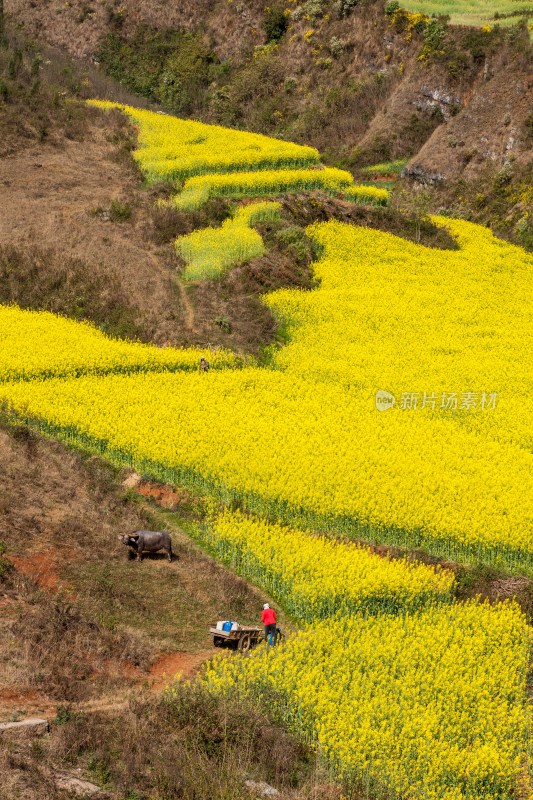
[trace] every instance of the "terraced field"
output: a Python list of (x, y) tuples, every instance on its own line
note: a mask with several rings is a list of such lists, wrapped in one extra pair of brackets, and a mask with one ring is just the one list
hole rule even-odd
[[(533, 389), (531, 287), (533, 258), (482, 228), (460, 220), (437, 219), (457, 239), (458, 249), (438, 252), (388, 234), (333, 221), (312, 226), (307, 231), (323, 253), (313, 266), (318, 287), (310, 291), (282, 289), (263, 298), (287, 331), (287, 343), (263, 363), (237, 367), (231, 354), (153, 348), (113, 341), (86, 325), (10, 307), (0, 311), (0, 397), (16, 419), (159, 480), (207, 495), (214, 510), (199, 538), (219, 559), (270, 592), (303, 627), (284, 648), (214, 663), (206, 672), (207, 685), (217, 694), (244, 693), (266, 703), (274, 686), (286, 724), (314, 745), (336, 775), (371, 796), (428, 800), (513, 800), (524, 781), (528, 755), (527, 675), (531, 633), (517, 605), (453, 602), (454, 577), (448, 570), (380, 556), (368, 549), (368, 542), (418, 548), (468, 564), (485, 563), (529, 576), (533, 573), (532, 506), (533, 495), (532, 410), (526, 399)], [(173, 181), (179, 201), (183, 180), (240, 181), (244, 166), (251, 200), (268, 192), (326, 189), (354, 199), (359, 191), (348, 175), (334, 185), (291, 183), (297, 171), (328, 176), (312, 149), (124, 108), (140, 130), (137, 158), (148, 178)], [(275, 203), (240, 204), (221, 228), (198, 231), (176, 242), (193, 280), (210, 277), (261, 251), (264, 242), (251, 226), (260, 216), (280, 213)], [(216, 368), (207, 373), (194, 369), (204, 352)], [(270, 182), (272, 170), (284, 176), (282, 185)], [(230, 501), (242, 511), (222, 510)]]

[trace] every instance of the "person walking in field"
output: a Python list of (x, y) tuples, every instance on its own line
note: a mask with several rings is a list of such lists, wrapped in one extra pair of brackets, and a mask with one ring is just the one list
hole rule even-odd
[(271, 609), (268, 603), (264, 603), (263, 610), (261, 617), (264, 627), (264, 637), (266, 642), (271, 646), (275, 645), (276, 641), (276, 623), (277, 619), (275, 610)]
[(208, 372), (210, 368), (210, 363), (204, 357), (200, 357), (200, 371), (203, 372)]

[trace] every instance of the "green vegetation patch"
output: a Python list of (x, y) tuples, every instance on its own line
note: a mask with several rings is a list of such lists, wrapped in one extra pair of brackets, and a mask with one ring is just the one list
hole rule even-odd
[[(60, 573), (77, 596), (80, 607), (98, 621), (99, 625), (106, 630), (134, 630), (156, 644), (161, 650), (197, 652), (209, 648), (208, 625), (220, 618), (237, 619), (242, 623), (257, 623), (259, 602), (247, 584), (205, 556), (172, 525), (170, 531), (176, 558), (170, 565), (163, 556), (146, 556), (141, 563), (128, 559), (128, 550), (123, 544), (111, 559), (104, 560), (103, 541), (95, 545), (102, 555), (97, 561), (92, 558), (70, 561)], [(154, 525), (165, 525), (166, 520), (154, 520)]]
[(399, 174), (408, 162), (408, 159), (399, 159), (392, 161), (384, 162), (365, 167), (360, 171), (364, 174), (373, 175), (380, 175)]
[(410, 11), (418, 12), (431, 16), (449, 16), (451, 24), (470, 26), (483, 26), (493, 24), (496, 20), (509, 19), (515, 22), (522, 17), (533, 17), (533, 3), (523, 2), (515, 0), (407, 0), (403, 5)]

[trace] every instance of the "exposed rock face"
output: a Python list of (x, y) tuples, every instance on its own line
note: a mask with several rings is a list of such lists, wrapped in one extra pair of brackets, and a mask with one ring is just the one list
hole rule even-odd
[(460, 97), (451, 93), (445, 89), (437, 88), (430, 88), (423, 86), (420, 91), (421, 98), (414, 100), (414, 105), (417, 110), (431, 113), (440, 112), (444, 120), (448, 120), (455, 113), (460, 109), (462, 104)]
[(402, 177), (410, 178), (419, 183), (426, 185), (436, 185), (441, 183), (444, 179), (444, 175), (440, 173), (425, 169), (420, 165), (416, 163), (412, 163), (402, 170)]
[(467, 180), (475, 177), (481, 169), (491, 166), (496, 170), (514, 164), (518, 171), (533, 161), (533, 149), (527, 141), (527, 122), (531, 117), (533, 106), (533, 67), (524, 56), (523, 64), (507, 61), (506, 54), (502, 53), (499, 60), (486, 69), (471, 93), (464, 98), (463, 107), (455, 116), (445, 117), (445, 123), (439, 126), (420, 150), (409, 166), (409, 170), (441, 174), (447, 181), (461, 177)]
[(103, 790), (95, 784), (71, 775), (62, 773), (54, 775), (54, 782), (58, 788), (68, 792), (76, 797), (85, 798), (97, 798), (97, 800), (105, 800), (109, 797), (108, 793)]
[(246, 780), (245, 785), (250, 791), (256, 794), (260, 797), (275, 797), (279, 796), (279, 791), (275, 788), (265, 782), (258, 782), (251, 780)]

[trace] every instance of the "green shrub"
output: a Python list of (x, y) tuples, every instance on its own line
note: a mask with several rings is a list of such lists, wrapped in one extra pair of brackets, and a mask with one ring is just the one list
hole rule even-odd
[(72, 713), (68, 706), (62, 705), (58, 705), (56, 708), (56, 716), (54, 720), (54, 725), (64, 725), (68, 723), (72, 718)]
[(393, 16), (395, 12), (399, 10), (401, 6), (398, 0), (391, 0), (386, 4), (385, 11), (386, 16)]
[(4, 101), (6, 101), (9, 99), (10, 91), (9, 85), (4, 80), (0, 79), (0, 99)]
[(533, 112), (527, 119), (524, 126), (524, 131), (526, 139), (529, 142), (533, 141)]
[(325, 5), (324, 0), (307, 0), (305, 7), (305, 13), (311, 17), (318, 17), (322, 16), (325, 12)]
[(264, 27), (267, 43), (280, 41), (287, 29), (288, 25), (288, 19), (283, 9), (279, 7), (268, 8), (265, 14)]
[(336, 0), (335, 7), (341, 18), (348, 16), (354, 9), (358, 5), (359, 0)]
[(284, 90), (288, 93), (292, 93), (297, 87), (298, 83), (297, 79), (293, 76), (289, 76), (285, 78), (283, 86), (284, 86)]
[(214, 319), (214, 323), (224, 332), (228, 334), (232, 332), (232, 326), (231, 322), (228, 317), (224, 316), (220, 316)]
[(7, 571), (9, 566), (7, 561), (3, 557), (5, 553), (5, 545), (0, 540), (0, 581), (4, 575)]
[(115, 222), (125, 222), (130, 220), (132, 215), (132, 211), (131, 207), (128, 203), (124, 203), (118, 200), (113, 200), (111, 203), (109, 215), (110, 215), (110, 221)]
[(8, 65), (8, 77), (14, 80), (18, 75), (22, 67), (23, 63), (23, 57), (22, 52), (19, 48), (15, 48), (12, 53)]
[(329, 42), (328, 48), (331, 54), (334, 58), (338, 58), (342, 55), (346, 48), (346, 42), (342, 39), (335, 36), (332, 36)]
[(217, 60), (200, 36), (193, 34), (185, 34), (179, 37), (179, 43), (175, 50), (169, 55), (160, 74), (156, 89), (157, 98), (164, 105), (179, 113), (191, 113), (194, 109), (196, 101), (207, 89), (211, 82), (212, 74), (211, 67)]
[(193, 114), (205, 106), (210, 85), (223, 73), (225, 69), (209, 47), (202, 34), (177, 32), (162, 33), (148, 29), (139, 29), (133, 39), (128, 40), (118, 31), (111, 32), (104, 38), (99, 51), (99, 58), (109, 74), (133, 92), (155, 100), (176, 114)]
[(307, 237), (303, 228), (295, 225), (291, 225), (276, 232), (275, 239), (286, 248), (298, 264), (305, 264), (313, 258), (312, 241)]

